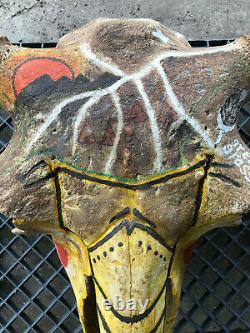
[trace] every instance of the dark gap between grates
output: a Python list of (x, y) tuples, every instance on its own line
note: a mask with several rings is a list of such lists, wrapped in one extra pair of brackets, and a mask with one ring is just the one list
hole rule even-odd
[[(65, 272), (60, 264), (50, 237), (46, 236), (37, 236), (29, 237), (11, 235), (12, 224), (9, 219), (1, 215), (0, 222), (0, 333), (7, 333), (78, 333), (82, 332), (79, 322), (73, 293)], [(224, 332), (239, 333), (250, 333), (250, 307), (248, 299), (250, 294), (249, 265), (249, 243), (250, 235), (249, 224), (250, 218), (246, 219), (240, 227), (215, 230), (202, 237), (196, 249), (192, 260), (186, 272), (182, 290), (182, 296), (181, 307), (175, 329), (175, 333), (220, 333)], [(0, 114), (0, 153), (4, 150), (12, 136), (12, 124), (10, 116), (1, 109)], [(250, 147), (250, 106), (245, 106), (238, 119), (239, 131), (246, 144)], [(192, 47), (203, 47), (224, 45), (230, 41), (190, 41)], [(31, 44), (19, 43), (22, 47), (41, 48), (56, 47), (55, 43), (44, 44), (40, 43)]]

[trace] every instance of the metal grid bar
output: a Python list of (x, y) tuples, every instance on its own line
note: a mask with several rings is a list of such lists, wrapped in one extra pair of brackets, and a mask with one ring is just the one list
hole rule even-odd
[[(15, 236), (11, 234), (12, 225), (10, 220), (3, 216), (0, 217), (0, 333), (48, 333), (80, 333), (81, 329), (77, 314), (74, 296), (66, 275), (58, 260), (55, 249), (50, 237), (46, 236), (27, 237), (23, 236)], [(238, 229), (221, 229), (210, 232), (201, 239), (186, 273), (182, 290), (182, 298), (181, 307), (175, 330), (176, 333), (206, 333), (218, 332), (250, 333), (250, 305), (248, 300), (250, 293), (249, 250), (249, 220), (246, 219)], [(0, 114), (0, 153), (5, 149), (12, 135), (12, 128), (11, 117), (1, 109)], [(250, 106), (243, 108), (239, 118), (239, 132), (246, 143), (250, 148)], [(224, 45), (230, 41), (193, 41), (191, 46), (213, 46)], [(29, 47), (54, 47), (56, 44), (27, 44), (23, 43), (18, 45)]]

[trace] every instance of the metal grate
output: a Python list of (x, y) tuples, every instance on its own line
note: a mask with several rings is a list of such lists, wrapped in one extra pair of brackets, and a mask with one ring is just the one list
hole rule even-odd
[[(12, 225), (9, 219), (0, 215), (0, 332), (7, 333), (55, 333), (73, 333), (81, 332), (73, 293), (65, 272), (60, 264), (51, 239), (47, 236), (15, 236), (11, 234)], [(249, 250), (249, 243), (250, 235), (249, 220), (245, 219), (244, 223), (238, 229), (220, 229), (210, 232), (201, 239), (186, 273), (183, 286), (181, 307), (175, 330), (176, 333), (206, 333), (218, 332), (250, 333), (250, 305), (248, 299), (250, 295)], [(2, 110), (0, 116), (0, 153), (4, 150), (12, 135), (11, 118)], [(250, 146), (250, 106), (242, 110), (239, 120), (239, 132), (246, 143)], [(192, 46), (210, 46), (223, 45), (229, 41), (193, 41)], [(52, 47), (56, 44), (22, 44), (23, 46), (36, 47)]]

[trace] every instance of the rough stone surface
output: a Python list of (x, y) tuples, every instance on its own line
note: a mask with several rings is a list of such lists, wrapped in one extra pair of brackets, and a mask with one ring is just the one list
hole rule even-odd
[[(250, 152), (237, 131), (237, 114), (247, 96), (250, 74), (250, 38), (245, 36), (226, 46), (215, 48), (192, 49), (185, 37), (153, 20), (98, 19), (61, 39), (55, 49), (35, 49), (12, 47), (4, 37), (0, 42), (0, 105), (12, 113), (15, 124), (15, 133), (9, 145), (0, 157), (0, 212), (14, 218), (15, 232), (43, 232), (52, 234), (62, 262), (71, 280), (76, 296), (80, 318), (86, 333), (138, 331), (142, 333), (155, 332), (170, 333), (178, 310), (181, 285), (187, 254), (200, 236), (217, 227), (235, 225), (250, 208)], [(138, 306), (132, 313), (128, 308), (121, 310), (115, 308), (116, 296), (125, 301), (132, 299), (148, 302), (144, 311)], [(105, 298), (113, 304), (111, 311), (106, 311), (104, 305)]]
[(166, 25), (184, 34), (189, 40), (210, 39), (232, 39), (250, 31), (249, 15), (250, 9), (250, 4), (248, 0), (234, 0), (236, 1), (224, 0), (220, 1), (214, 0), (194, 0), (174, 1), (170, 0), (160, 1), (156, 0), (148, 1), (142, 0), (138, 1), (105, 0), (101, 1), (77, 0), (73, 1), (61, 0), (54, 1), (44, 0), (0, 0), (0, 33), (6, 34), (12, 42), (18, 42), (22, 40), (26, 42), (57, 42), (59, 37), (87, 23), (92, 19), (99, 17), (124, 18), (135, 18), (148, 17), (157, 20)]

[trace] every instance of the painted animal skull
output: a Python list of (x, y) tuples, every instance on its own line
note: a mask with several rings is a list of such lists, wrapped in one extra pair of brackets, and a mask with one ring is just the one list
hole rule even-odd
[[(237, 113), (247, 95), (250, 72), (249, 61), (250, 39), (246, 36), (222, 47), (193, 49), (183, 36), (152, 20), (119, 20), (99, 19), (62, 38), (55, 49), (33, 49), (11, 46), (5, 38), (1, 38), (0, 55), (0, 105), (13, 114), (15, 132), (10, 144), (0, 157), (0, 212), (14, 218), (15, 233), (38, 232), (51, 234), (55, 242), (59, 255), (72, 283), (84, 332), (88, 333), (171, 332), (178, 308), (182, 278), (190, 248), (200, 236), (213, 228), (236, 225), (250, 208), (250, 151), (241, 139), (236, 128)], [(117, 299), (127, 305), (125, 309), (117, 306)]]

